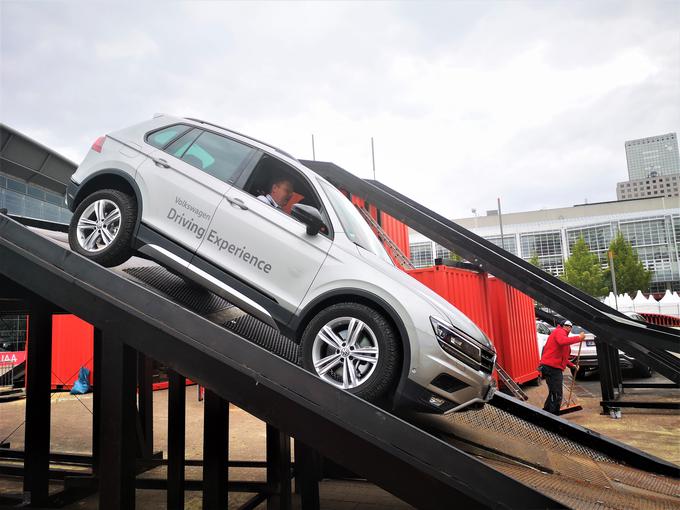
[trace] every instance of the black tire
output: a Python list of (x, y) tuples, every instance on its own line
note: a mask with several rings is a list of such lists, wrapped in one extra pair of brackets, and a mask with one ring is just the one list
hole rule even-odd
[[(105, 267), (113, 267), (121, 264), (130, 258), (133, 252), (132, 248), (133, 234), (137, 218), (138, 207), (135, 198), (121, 191), (112, 189), (105, 189), (93, 193), (82, 200), (75, 210), (69, 226), (69, 243), (72, 250)], [(120, 219), (118, 227), (108, 245), (104, 245), (103, 232), (99, 236), (99, 245), (95, 246), (90, 251), (80, 244), (83, 240), (79, 240), (78, 225), (81, 217), (92, 204), (103, 200), (116, 205), (120, 213)]]
[[(378, 350), (378, 359), (372, 372), (366, 375), (366, 379), (355, 387), (346, 390), (370, 402), (376, 402), (391, 388), (397, 377), (401, 366), (401, 343), (391, 323), (380, 313), (366, 305), (348, 302), (332, 305), (318, 313), (306, 327), (301, 340), (302, 359), (304, 368), (314, 374), (319, 376), (313, 361), (316, 337), (323, 327), (336, 321), (341, 321), (345, 318), (359, 319), (374, 333), (372, 337), (365, 329), (362, 341), (370, 344), (376, 339)], [(361, 368), (370, 365), (359, 361), (352, 361), (350, 365), (347, 359), (352, 360), (351, 351), (338, 367), (340, 370), (344, 369), (346, 359), (349, 367), (356, 366), (355, 372), (358, 376)], [(339, 376), (336, 380), (334, 371), (329, 371), (328, 377), (332, 378), (337, 381), (336, 386), (341, 384)], [(342, 337), (343, 332), (341, 324), (338, 328), (338, 335)], [(332, 349), (317, 341), (321, 348)]]
[(648, 366), (641, 363), (635, 362), (633, 365), (632, 370), (635, 375), (640, 378), (651, 378), (653, 374), (652, 368)]

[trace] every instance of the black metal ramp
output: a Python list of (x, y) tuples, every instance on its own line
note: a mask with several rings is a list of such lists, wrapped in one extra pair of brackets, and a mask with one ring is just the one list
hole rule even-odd
[[(344, 467), (372, 481), (418, 508), (447, 508), (450, 503), (463, 508), (491, 507), (507, 508), (672, 508), (680, 506), (680, 484), (676, 467), (503, 396), (494, 397), (494, 405), (447, 417), (408, 415), (402, 419), (324, 383), (295, 365), (297, 354), (296, 345), (250, 316), (237, 314), (229, 303), (158, 267), (130, 268), (121, 273), (104, 269), (0, 215), (0, 289), (9, 295), (20, 287), (82, 317), (101, 331), (104, 342), (123, 337), (128, 345), (207, 387), (227, 400), (298, 439)], [(225, 312), (232, 314), (221, 327)]]
[[(0, 214), (0, 289), (5, 293), (28, 293), (54, 304), (92, 324), (101, 332), (103, 347), (117, 340), (199, 383), (223, 398), (300, 441), (341, 465), (377, 484), (418, 508), (442, 508), (442, 502), (454, 502), (464, 508), (510, 508), (518, 501), (530, 508), (563, 507), (559, 502), (501, 473), (475, 458), (402, 420), (351, 395), (322, 382), (307, 372), (154, 292), (93, 263), (34, 233)], [(109, 479), (101, 472), (102, 482)], [(495, 491), (487, 491), (490, 483)]]
[(590, 296), (438, 214), (383, 184), (377, 181), (361, 179), (332, 163), (315, 161), (301, 162), (340, 188), (357, 195), (441, 245), (452, 250), (545, 305), (578, 322), (597, 335), (598, 339), (614, 346), (644, 362), (675, 383), (680, 383), (680, 359), (669, 353), (680, 353), (680, 333), (672, 329), (634, 321)]

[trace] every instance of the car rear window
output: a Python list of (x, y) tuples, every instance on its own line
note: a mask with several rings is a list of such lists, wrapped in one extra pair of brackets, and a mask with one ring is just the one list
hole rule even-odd
[(164, 150), (168, 153), (176, 157), (181, 159), (184, 154), (190, 146), (195, 140), (202, 132), (202, 130), (194, 128), (178, 138), (165, 149)]
[(177, 124), (154, 132), (147, 136), (147, 143), (153, 146), (161, 149), (173, 140), (190, 129), (190, 126)]

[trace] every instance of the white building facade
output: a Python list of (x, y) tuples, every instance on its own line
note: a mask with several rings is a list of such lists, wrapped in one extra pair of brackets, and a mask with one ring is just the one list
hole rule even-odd
[[(564, 274), (564, 263), (571, 254), (572, 246), (582, 236), (592, 252), (597, 253), (603, 265), (607, 265), (607, 251), (611, 241), (619, 231), (633, 245), (645, 267), (652, 272), (651, 292), (661, 292), (667, 289), (680, 290), (680, 200), (675, 196), (579, 205), (571, 207), (506, 214), (502, 215), (503, 239), (501, 244), (499, 217), (495, 215), (480, 216), (452, 220), (460, 225), (527, 260), (537, 256), (542, 268), (556, 276)], [(411, 260), (417, 268), (431, 266), (435, 258), (448, 256), (448, 251), (416, 232), (410, 231)]]

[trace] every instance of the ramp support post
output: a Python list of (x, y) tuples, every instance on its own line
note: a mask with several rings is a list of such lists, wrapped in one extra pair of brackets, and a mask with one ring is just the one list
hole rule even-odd
[(40, 298), (31, 301), (31, 308), (27, 349), (25, 431), (25, 441), (24, 478), (23, 488), (25, 496), (29, 497), (31, 505), (41, 505), (46, 504), (49, 493), (50, 417), (51, 395), (52, 326), (52, 318), (48, 304)]
[(167, 505), (168, 510), (184, 510), (185, 463), (185, 423), (186, 407), (185, 394), (186, 390), (185, 377), (171, 369), (168, 373), (169, 384), (168, 409), (168, 430)]
[(304, 444), (296, 440), (295, 443), (295, 468), (296, 492), (300, 493), (302, 510), (320, 510), (319, 484), (321, 469), (321, 457), (317, 452)]
[(267, 423), (266, 430), (267, 472), (267, 483), (271, 492), (267, 501), (267, 508), (281, 510), (290, 510), (292, 505), (291, 492), (291, 461), (290, 436), (289, 436)]
[(136, 352), (122, 341), (117, 335), (104, 330), (102, 338), (102, 358), (106, 360), (105, 366), (101, 367), (100, 391), (107, 404), (100, 406), (100, 465), (99, 474), (100, 482), (99, 505), (100, 510), (119, 509), (135, 509), (136, 447)]
[(139, 448), (139, 457), (146, 459), (150, 459), (153, 455), (153, 390), (152, 385), (153, 363), (152, 359), (139, 352), (138, 355), (137, 374), (138, 396), (138, 412), (140, 425), (138, 442)]
[(228, 508), (228, 471), (229, 403), (210, 390), (206, 388), (204, 400), (204, 431), (203, 454), (203, 508), (207, 510)]
[(93, 400), (92, 421), (92, 473), (94, 477), (97, 477), (100, 467), (100, 441), (101, 435), (100, 431), (101, 421), (102, 395), (102, 331), (95, 327), (93, 335), (93, 360), (92, 383)]
[[(617, 348), (601, 342), (596, 341), (596, 346), (600, 376), (601, 395), (603, 402), (611, 402), (617, 400), (623, 391), (622, 384), (622, 379), (618, 353)], [(603, 413), (609, 413), (609, 406), (602, 403)]]

